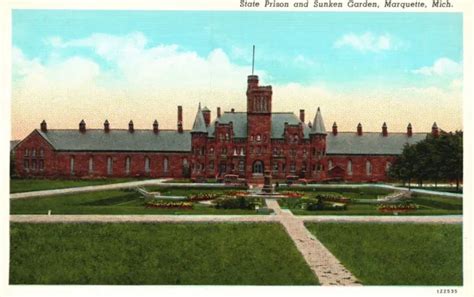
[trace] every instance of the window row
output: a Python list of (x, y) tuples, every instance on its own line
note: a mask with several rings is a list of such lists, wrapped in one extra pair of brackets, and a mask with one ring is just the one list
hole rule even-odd
[[(119, 168), (116, 163), (112, 157), (106, 157), (106, 169), (107, 175), (112, 175), (115, 169)], [(132, 157), (126, 157), (122, 167), (126, 175), (128, 175), (131, 173), (132, 163)], [(95, 163), (97, 157), (90, 157), (87, 162), (88, 162), (88, 173), (92, 175), (95, 171)], [(76, 171), (76, 160), (74, 156), (70, 156), (69, 163), (70, 174), (74, 175)], [(151, 163), (150, 158), (146, 157), (143, 162), (144, 173), (148, 173), (147, 174), (151, 172)], [(169, 172), (169, 161), (167, 157), (164, 157), (162, 163), (162, 172), (165, 174)], [(183, 159), (183, 166), (188, 166), (188, 162), (187, 159)]]
[(44, 150), (43, 148), (35, 149), (30, 149), (28, 148), (24, 150), (24, 156), (27, 157), (35, 157), (39, 156), (40, 157), (44, 157)]
[(25, 159), (23, 164), (25, 172), (26, 171), (38, 171), (36, 170), (43, 171), (44, 169), (44, 160), (42, 159), (38, 160), (34, 159), (30, 160), (29, 159)]

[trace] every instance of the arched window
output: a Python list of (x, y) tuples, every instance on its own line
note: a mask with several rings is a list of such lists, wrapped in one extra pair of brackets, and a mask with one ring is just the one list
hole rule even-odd
[(234, 156), (237, 156), (237, 148), (234, 148), (233, 153)]
[(24, 157), (25, 156), (29, 156), (29, 149), (25, 149)]
[(107, 157), (107, 173), (108, 175), (112, 175), (113, 173), (113, 161), (112, 157)]
[(347, 167), (347, 171), (348, 175), (352, 175), (353, 173), (352, 165), (352, 161), (350, 160), (348, 160)]
[(126, 175), (129, 175), (130, 174), (131, 164), (131, 158), (129, 157), (127, 157), (125, 161), (125, 171)]
[(243, 146), (240, 150), (240, 155), (243, 156), (245, 155), (245, 152)]
[(88, 164), (88, 170), (89, 174), (93, 174), (94, 170), (93, 156), (92, 158), (92, 155), (89, 159)]
[(74, 175), (75, 167), (75, 160), (74, 156), (71, 156), (70, 159), (70, 174), (73, 175)]
[(298, 135), (296, 134), (294, 134), (293, 139), (294, 142), (298, 142)]
[(44, 157), (44, 149), (42, 148), (40, 148), (39, 152), (39, 156), (42, 157)]
[(150, 173), (150, 160), (147, 156), (145, 159), (145, 173)]
[(167, 157), (166, 156), (163, 160), (163, 171), (164, 173), (168, 173), (169, 169), (169, 162)]
[(261, 136), (262, 135), (258, 134), (256, 136), (256, 141), (259, 142), (261, 141)]
[(214, 149), (215, 148), (211, 147), (209, 149), (209, 154), (213, 154), (214, 153)]
[(330, 171), (333, 167), (333, 164), (332, 160), (328, 160), (328, 168)]
[(368, 159), (366, 162), (366, 175), (369, 176), (372, 174), (372, 165), (370, 161)]

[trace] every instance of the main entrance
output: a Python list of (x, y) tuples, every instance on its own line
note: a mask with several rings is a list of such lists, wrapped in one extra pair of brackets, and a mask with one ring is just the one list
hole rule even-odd
[(263, 174), (264, 170), (264, 165), (262, 161), (258, 160), (256, 160), (253, 164), (252, 169), (252, 173), (257, 174)]

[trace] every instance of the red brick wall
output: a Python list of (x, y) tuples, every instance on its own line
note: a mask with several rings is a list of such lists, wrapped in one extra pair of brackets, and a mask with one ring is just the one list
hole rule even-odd
[[(321, 181), (332, 178), (328, 173), (330, 160), (333, 166), (340, 166), (344, 171), (344, 180), (356, 182), (374, 182), (387, 180), (386, 171), (387, 162), (393, 163), (396, 156), (366, 155), (326, 155), (319, 159), (313, 152), (313, 148), (317, 148), (316, 152), (325, 151), (326, 142), (324, 136), (314, 137), (310, 140), (299, 138), (296, 142), (292, 137), (300, 132), (298, 126), (288, 126), (285, 135), (285, 139), (279, 140), (270, 140), (269, 130), (264, 131), (269, 125), (269, 119), (264, 117), (254, 117), (251, 121), (255, 128), (250, 135), (254, 134), (254, 141), (238, 139), (233, 139), (232, 125), (223, 125), (216, 128), (216, 137), (212, 140), (204, 136), (192, 137), (193, 148), (204, 148), (203, 152), (194, 149), (191, 153), (154, 153), (136, 152), (132, 153), (116, 152), (55, 152), (39, 133), (34, 131), (15, 148), (17, 174), (23, 177), (61, 177), (72, 178), (92, 176), (97, 177), (171, 177), (178, 178), (183, 177), (183, 160), (187, 159), (193, 177), (215, 177), (219, 172), (219, 167), (222, 162), (226, 165), (226, 173), (236, 174), (248, 178), (252, 178), (252, 166), (255, 160), (262, 160), (266, 169), (272, 171), (273, 177), (283, 179), (288, 175), (295, 175), (317, 181)], [(111, 175), (107, 173), (107, 157), (113, 158), (113, 170)], [(200, 163), (204, 165), (200, 172), (193, 172), (191, 165)], [(366, 175), (366, 164), (368, 160), (372, 166), (372, 171), (371, 175)], [(239, 171), (239, 160), (245, 160), (245, 172)], [(126, 157), (130, 157), (130, 173), (126, 173)], [(315, 165), (317, 169), (318, 164), (322, 165), (323, 171), (318, 174), (312, 169)], [(74, 156), (74, 174), (71, 176), (70, 159)], [(347, 172), (348, 160), (352, 160), (352, 175)], [(168, 172), (164, 171), (164, 157), (168, 158)], [(93, 158), (93, 172), (89, 173), (89, 160)], [(149, 158), (149, 172), (145, 171), (145, 158)], [(221, 138), (217, 135), (229, 133), (229, 139)], [(261, 142), (256, 142), (256, 133), (261, 133)], [(278, 163), (278, 171), (273, 170), (274, 162)], [(28, 169), (24, 168), (24, 159), (28, 160)], [(44, 168), (40, 171), (40, 159), (44, 164)], [(240, 155), (240, 148), (244, 148), (244, 156)], [(221, 154), (224, 147), (228, 150), (226, 154)], [(36, 169), (32, 168), (34, 159), (36, 164)], [(210, 161), (214, 164), (213, 168), (209, 167)], [(306, 171), (303, 171), (303, 164), (306, 164)], [(296, 164), (293, 172), (291, 164)], [(28, 148), (29, 154), (24, 156)], [(211, 154), (211, 147), (215, 150)], [(237, 154), (233, 154), (235, 147)], [(33, 149), (36, 153), (33, 158)], [(261, 150), (259, 155), (257, 148)], [(267, 136), (264, 141), (263, 135)]]
[[(19, 176), (26, 177), (43, 176), (48, 177), (55, 176), (57, 169), (57, 162), (55, 158), (55, 152), (49, 143), (35, 130), (29, 135), (15, 148), (16, 164), (16, 171)], [(40, 162), (43, 162), (44, 168), (40, 170)], [(25, 160), (28, 160), (28, 168), (25, 168)], [(35, 162), (36, 166), (36, 169), (32, 167)], [(43, 156), (39, 153), (43, 150)], [(28, 156), (25, 154), (28, 149)], [(33, 151), (35, 151), (35, 156), (33, 156)]]
[[(345, 170), (345, 175), (344, 179), (348, 181), (361, 182), (370, 182), (385, 181), (387, 180), (386, 169), (387, 162), (393, 164), (396, 156), (391, 156), (369, 155), (365, 156), (355, 155), (330, 155), (325, 158), (327, 163), (331, 160), (334, 166), (339, 166)], [(372, 173), (369, 175), (366, 174), (366, 163), (368, 160), (372, 166)], [(348, 164), (349, 159), (352, 161), (352, 176), (347, 172)]]

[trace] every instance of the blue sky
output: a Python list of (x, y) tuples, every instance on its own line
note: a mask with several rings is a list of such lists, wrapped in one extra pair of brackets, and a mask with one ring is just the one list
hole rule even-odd
[[(140, 93), (145, 87), (158, 101), (173, 84), (166, 77), (182, 83), (189, 92), (181, 95), (192, 101), (208, 100), (212, 106), (221, 100), (224, 93), (232, 101), (238, 93), (226, 94), (235, 79), (236, 92), (243, 93), (245, 75), (250, 73), (252, 45), (256, 44), (256, 72), (264, 79), (263, 84), (272, 84), (282, 95), (299, 93), (303, 97), (320, 96), (327, 100), (340, 99), (339, 105), (344, 105), (344, 97), (351, 93), (354, 97), (381, 94), (375, 102), (387, 101), (387, 96), (409, 97), (394, 90), (415, 88), (421, 94), (430, 93), (422, 98), (416, 98), (423, 104), (450, 104), (443, 97), (452, 97), (453, 85), (459, 86), (462, 81), (462, 52), (463, 48), (462, 13), (298, 13), (276, 12), (174, 11), (103, 11), (57, 10), (14, 10), (13, 15), (12, 33), (14, 53), (13, 64), (14, 112), (16, 95), (18, 107), (31, 104), (26, 97), (39, 92), (44, 98), (52, 102), (62, 95), (65, 101), (74, 88), (89, 90), (89, 95), (99, 93), (104, 97), (120, 96), (126, 102), (137, 102)], [(39, 77), (47, 77), (47, 83), (55, 84), (56, 88), (40, 89)], [(460, 106), (457, 111), (451, 110), (447, 113), (458, 113), (455, 127), (461, 126)], [(302, 100), (303, 107), (312, 108), (313, 100)], [(344, 115), (343, 107), (332, 106), (334, 115), (340, 110)], [(199, 72), (202, 66), (210, 68), (209, 74)], [(294, 108), (289, 102), (298, 98), (287, 98), (285, 104)], [(459, 97), (454, 104), (460, 105), (460, 92), (453, 95)], [(55, 93), (59, 85), (65, 88), (61, 93)], [(116, 86), (126, 86), (119, 95)], [(167, 68), (166, 60), (175, 64)], [(193, 90), (207, 89), (203, 94)], [(442, 93), (433, 95), (433, 88)], [(323, 100), (320, 105), (329, 105)]]
[[(250, 12), (195, 12), (113, 11), (13, 11), (13, 45), (22, 49), (27, 57), (48, 60), (52, 50), (44, 42), (54, 36), (67, 40), (83, 38), (95, 33), (104, 33), (114, 35), (122, 35), (140, 31), (148, 37), (150, 45), (163, 44), (178, 44), (184, 50), (191, 50), (203, 56), (208, 55), (214, 48), (222, 48), (239, 65), (249, 65), (251, 57), (251, 47), (254, 43), (257, 47), (256, 64), (258, 69), (264, 69), (271, 77), (270, 83), (283, 83), (292, 81), (304, 83), (320, 80), (330, 83), (362, 82), (366, 79), (385, 79), (406, 84), (414, 83), (410, 70), (430, 65), (441, 56), (457, 62), (462, 61), (462, 15), (457, 13), (325, 13), (272, 13)], [(394, 39), (397, 49), (377, 52), (359, 52), (346, 47), (335, 48), (334, 44), (342, 36), (349, 33), (362, 34), (369, 32), (376, 36), (385, 34)], [(94, 55), (92, 50), (69, 48), (60, 53), (65, 56), (82, 55), (94, 59), (103, 67), (108, 67), (107, 62)], [(300, 67), (292, 61), (302, 56), (314, 63), (312, 67)]]

